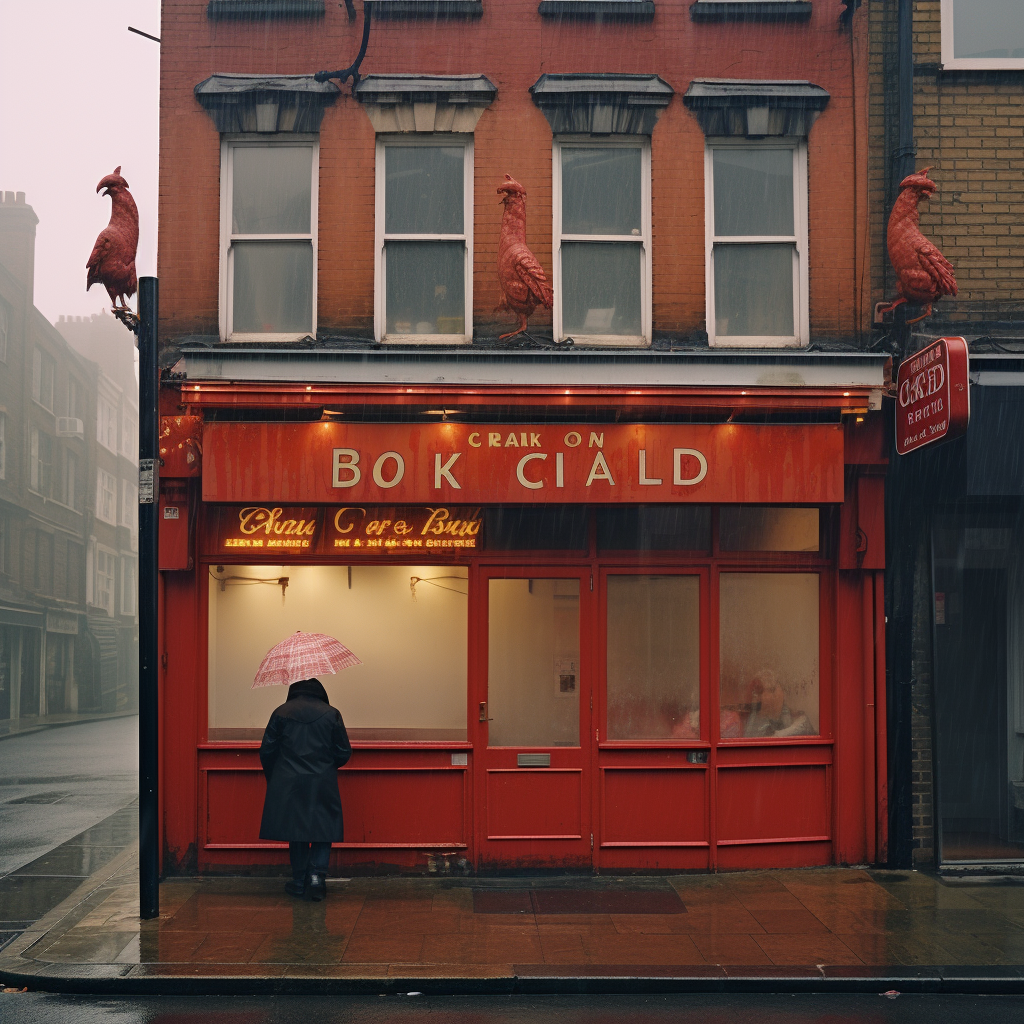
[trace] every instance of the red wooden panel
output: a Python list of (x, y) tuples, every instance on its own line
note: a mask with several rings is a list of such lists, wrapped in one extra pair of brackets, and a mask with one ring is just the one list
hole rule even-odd
[(487, 807), (486, 812), (487, 834), (488, 839), (578, 839), (582, 837), (582, 772), (574, 769), (499, 769), (486, 772)]
[(603, 768), (602, 773), (602, 817), (601, 846), (617, 845), (669, 845), (687, 843), (703, 843), (707, 841), (706, 786), (706, 771), (701, 769), (673, 768)]
[(832, 844), (828, 842), (798, 842), (794, 843), (777, 843), (768, 845), (754, 844), (728, 845), (719, 847), (717, 851), (717, 871), (812, 867), (835, 863)]
[(718, 843), (778, 842), (815, 839), (822, 840), (830, 838), (827, 770), (826, 766), (801, 765), (765, 767), (720, 769), (717, 774), (718, 798)]
[(206, 785), (206, 845), (229, 846), (260, 844), (265, 845), (258, 837), (266, 786), (263, 771), (253, 770), (202, 771), (201, 776)]
[[(465, 771), (448, 769), (378, 770), (343, 771), (339, 779), (345, 822), (345, 846), (416, 847), (465, 846)], [(206, 798), (207, 818), (205, 845), (217, 847), (272, 846), (258, 837), (266, 784), (262, 772), (255, 770), (208, 770), (203, 773), (207, 788)]]
[(465, 817), (465, 770), (434, 769), (343, 771), (339, 777), (345, 820), (345, 844), (438, 846), (443, 845), (466, 845), (467, 833)]

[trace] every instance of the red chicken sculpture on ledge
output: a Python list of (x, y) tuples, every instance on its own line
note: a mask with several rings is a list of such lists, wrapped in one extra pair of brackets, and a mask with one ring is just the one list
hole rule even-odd
[(930, 198), (937, 189), (936, 183), (927, 177), (930, 167), (908, 176), (901, 183), (901, 191), (895, 203), (888, 223), (887, 242), (889, 257), (897, 275), (897, 290), (900, 298), (890, 304), (880, 304), (876, 309), (876, 322), (881, 320), (882, 313), (890, 312), (902, 303), (909, 302), (927, 307), (922, 315), (908, 323), (913, 323), (931, 314), (933, 302), (946, 295), (957, 296), (957, 285), (952, 266), (933, 243), (919, 231), (919, 202)]
[(87, 291), (97, 282), (104, 286), (112, 302), (114, 314), (130, 327), (135, 315), (129, 308), (127, 300), (135, 294), (138, 286), (135, 263), (139, 234), (139, 218), (136, 204), (118, 165), (113, 173), (102, 178), (95, 190), (111, 197), (112, 207), (109, 223), (99, 234), (87, 263)]
[(498, 275), (503, 299), (498, 308), (509, 310), (518, 316), (519, 326), (517, 330), (500, 336), (501, 341), (526, 333), (528, 318), (538, 306), (551, 309), (553, 301), (552, 291), (541, 264), (526, 244), (526, 189), (507, 173), (504, 182), (497, 190), (504, 208), (498, 250)]

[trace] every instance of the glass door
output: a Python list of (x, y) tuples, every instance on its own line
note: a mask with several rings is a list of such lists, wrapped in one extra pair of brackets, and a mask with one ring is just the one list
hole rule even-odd
[(476, 721), (476, 806), (481, 870), (529, 868), (590, 869), (592, 859), (590, 775), (591, 745), (582, 741), (591, 734), (591, 672), (588, 640), (591, 596), (589, 572), (535, 569), (484, 572), (483, 581), (485, 627)]

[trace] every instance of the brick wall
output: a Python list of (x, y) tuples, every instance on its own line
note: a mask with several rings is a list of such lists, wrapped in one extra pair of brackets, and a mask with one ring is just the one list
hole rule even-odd
[[(501, 210), (494, 190), (508, 171), (528, 188), (528, 241), (551, 274), (551, 132), (527, 90), (543, 72), (656, 72), (677, 90), (652, 137), (654, 331), (686, 336), (704, 328), (704, 255), (703, 134), (679, 98), (694, 77), (805, 79), (826, 88), (832, 97), (809, 138), (810, 303), (812, 338), (855, 340), (866, 323), (867, 217), (867, 18), (858, 13), (852, 33), (838, 28), (839, 3), (816, 3), (810, 22), (734, 22), (696, 25), (689, 17), (690, 0), (659, 0), (654, 21), (636, 23), (541, 19), (535, 0), (485, 0), (483, 18), (466, 20), (387, 20), (373, 25), (363, 73), (486, 74), (499, 88), (497, 99), (482, 116), (475, 135), (474, 308), (477, 325), (491, 321), (499, 296), (495, 265)], [(285, 21), (208, 21), (205, 0), (169, 0), (163, 5), (161, 67), (160, 240), (161, 317), (165, 337), (217, 334), (220, 137), (193, 95), (194, 86), (214, 72), (307, 73), (348, 64), (358, 49), (360, 22), (348, 22), (343, 6), (328, 3), (324, 19)], [(374, 134), (365, 112), (346, 89), (324, 116), (321, 132), (318, 313), (320, 332), (371, 335), (373, 314)]]
[[(1024, 74), (1017, 72), (941, 72), (940, 0), (918, 0), (914, 5), (914, 128), (918, 169), (929, 166), (940, 191), (921, 208), (921, 229), (954, 265), (960, 292), (956, 299), (943, 299), (936, 313), (944, 319), (1019, 319), (1024, 313), (1024, 184)], [(873, 0), (870, 6), (870, 133), (874, 143), (869, 163), (872, 246), (871, 290), (875, 299), (895, 296), (892, 273), (885, 255), (885, 223), (893, 196), (887, 193), (886, 178), (895, 144), (896, 102), (896, 0)]]

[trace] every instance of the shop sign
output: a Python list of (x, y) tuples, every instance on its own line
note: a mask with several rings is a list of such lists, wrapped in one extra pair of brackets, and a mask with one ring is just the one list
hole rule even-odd
[(439, 506), (396, 508), (342, 506), (326, 508), (327, 531), (325, 549), (331, 552), (358, 550), (365, 552), (383, 549), (387, 551), (476, 549), (481, 545), (483, 521), (480, 508), (462, 509)]
[(319, 510), (314, 507), (290, 507), (253, 505), (236, 510), (225, 510), (221, 517), (220, 549), (224, 551), (250, 550), (268, 552), (280, 551), (297, 552), (312, 551), (316, 541)]
[(355, 506), (381, 504), (389, 499), (396, 505), (455, 501), (476, 504), (564, 502), (568, 503), (669, 502), (829, 503), (843, 501), (843, 434), (840, 425), (658, 424), (569, 425), (559, 424), (347, 424), (335, 423), (209, 423), (204, 429), (203, 498), (207, 502), (310, 503)]
[(79, 631), (79, 624), (78, 615), (56, 611), (51, 609), (46, 612), (46, 632), (69, 635), (77, 635)]
[(898, 371), (896, 405), (896, 447), (899, 454), (904, 455), (928, 445), (960, 436), (966, 432), (969, 420), (969, 361), (966, 341), (960, 336), (939, 339), (902, 363)]
[(434, 551), (477, 548), (481, 546), (483, 521), (480, 509), (443, 506), (418, 507), (374, 506), (281, 506), (269, 504), (220, 509), (219, 551), (225, 553), (239, 552), (309, 554), (320, 550), (322, 535), (324, 553), (427, 550)]

